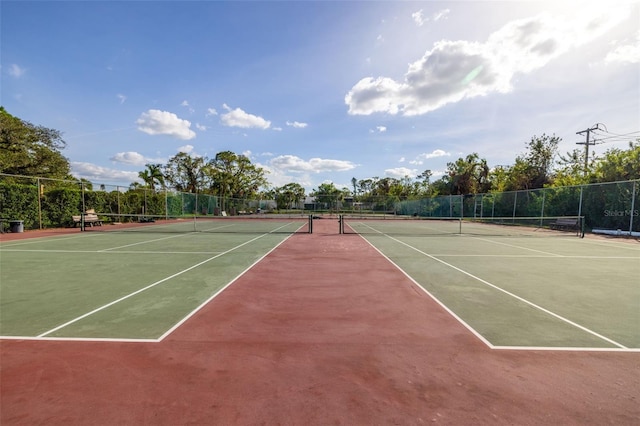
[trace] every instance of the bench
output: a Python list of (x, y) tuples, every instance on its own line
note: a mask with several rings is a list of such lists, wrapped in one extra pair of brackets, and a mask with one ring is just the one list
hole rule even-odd
[[(84, 215), (84, 226), (86, 227), (87, 225), (91, 227), (96, 226), (102, 226), (102, 222), (99, 218), (94, 209), (85, 211), (87, 212)], [(72, 218), (75, 228), (78, 224), (82, 224), (82, 215), (73, 215)]]
[(556, 221), (550, 224), (550, 228), (556, 230), (579, 230), (579, 218), (558, 218)]

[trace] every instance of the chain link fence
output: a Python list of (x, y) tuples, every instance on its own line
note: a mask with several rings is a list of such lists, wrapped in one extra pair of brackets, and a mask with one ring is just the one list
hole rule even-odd
[(24, 222), (24, 230), (69, 227), (75, 225), (72, 218), (90, 210), (118, 221), (125, 221), (147, 216), (172, 218), (199, 215), (238, 215), (256, 212), (266, 203), (259, 200), (249, 200), (183, 192), (168, 189), (154, 190), (142, 188), (102, 184), (98, 185), (82, 181), (57, 180), (51, 179), (0, 174), (0, 218), (4, 227), (12, 221), (18, 220)]
[[(614, 232), (633, 233), (640, 232), (640, 180), (496, 193), (440, 196), (413, 200), (401, 200), (396, 197), (375, 197), (363, 195), (338, 199), (321, 198), (302, 200), (295, 206), (301, 210), (321, 213), (325, 212), (460, 218), (535, 217), (584, 216), (586, 230), (609, 230)], [(239, 215), (275, 210), (275, 201), (238, 199), (205, 194), (195, 194), (166, 189), (159, 190), (102, 184), (98, 185), (82, 181), (70, 181), (0, 174), (0, 218), (5, 225), (12, 220), (24, 221), (24, 229), (41, 229), (73, 226), (72, 216), (91, 210), (112, 217), (158, 216), (173, 217), (200, 215)]]
[(396, 214), (426, 217), (479, 218), (541, 218), (571, 216), (582, 216), (587, 230), (596, 232), (603, 231), (628, 234), (640, 232), (640, 180), (563, 187), (557, 187), (496, 193), (442, 196), (419, 200), (404, 201), (397, 203)]

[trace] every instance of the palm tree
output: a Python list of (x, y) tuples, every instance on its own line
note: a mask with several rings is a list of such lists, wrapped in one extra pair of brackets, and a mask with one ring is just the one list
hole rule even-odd
[(152, 188), (153, 188), (153, 179), (147, 169), (145, 169), (145, 170), (138, 173), (138, 177), (143, 181), (145, 187)]
[(162, 164), (147, 164), (146, 166), (150, 176), (151, 180), (151, 187), (154, 192), (156, 183), (164, 189), (165, 185), (164, 176), (162, 172)]
[(145, 186), (150, 188), (154, 193), (156, 189), (156, 183), (164, 188), (164, 176), (162, 172), (162, 166), (159, 164), (146, 164), (146, 169), (143, 171), (138, 173), (139, 178), (144, 182)]

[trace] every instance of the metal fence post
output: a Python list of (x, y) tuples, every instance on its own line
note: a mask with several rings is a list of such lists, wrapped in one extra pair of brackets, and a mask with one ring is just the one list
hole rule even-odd
[(40, 178), (37, 178), (37, 185), (38, 203), (38, 207), (39, 225), (39, 229), (43, 229), (42, 220), (42, 201), (41, 201), (43, 194), (43, 187), (42, 187), (40, 182)]
[(633, 181), (632, 192), (632, 196), (630, 212), (629, 232), (629, 236), (631, 236), (633, 231), (633, 222), (635, 211), (635, 203), (636, 187), (637, 181)]
[(583, 192), (584, 186), (580, 186), (580, 193), (579, 204), (578, 215), (579, 217), (582, 216), (582, 210), (583, 196)]
[(544, 210), (546, 194), (546, 189), (542, 189), (542, 203), (540, 217), (540, 226), (542, 229), (543, 225), (544, 215)]

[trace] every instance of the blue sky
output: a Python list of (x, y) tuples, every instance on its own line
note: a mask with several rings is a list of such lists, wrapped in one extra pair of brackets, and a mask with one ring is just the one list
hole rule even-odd
[(640, 10), (639, 2), (487, 1), (402, 2), (398, 1), (69, 1), (5, 1), (0, 2), (1, 36), (0, 102), (9, 113), (27, 121), (62, 131), (67, 145), (63, 153), (71, 162), (73, 174), (96, 183), (130, 185), (147, 163), (165, 162), (180, 151), (211, 158), (226, 149), (246, 156), (265, 169), (272, 187), (296, 181), (310, 191), (325, 181), (351, 188), (351, 179), (416, 176), (429, 168), (438, 179), (448, 163), (475, 151), (492, 166), (512, 164), (533, 136), (554, 135), (562, 137), (561, 153), (582, 147), (575, 144), (585, 139), (575, 133), (601, 122), (596, 152), (627, 145), (628, 141), (640, 135)]

